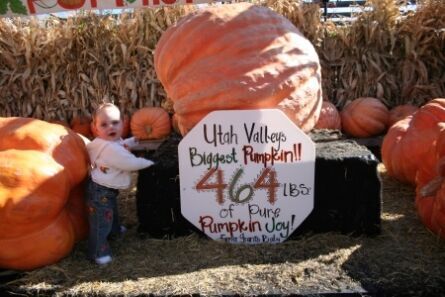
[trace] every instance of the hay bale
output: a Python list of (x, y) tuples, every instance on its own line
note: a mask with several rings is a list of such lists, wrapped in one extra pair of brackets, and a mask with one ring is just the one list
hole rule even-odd
[[(319, 232), (338, 231), (344, 233), (374, 235), (380, 232), (380, 214), (381, 210), (380, 181), (377, 172), (378, 159), (364, 146), (358, 144), (352, 140), (344, 139), (341, 134), (320, 131), (310, 135), (316, 145), (314, 209), (307, 219), (296, 230), (290, 239), (307, 232)], [(139, 226), (138, 231), (145, 233), (157, 238), (181, 236), (195, 232), (203, 234), (182, 216), (180, 209), (180, 199), (178, 157), (177, 147), (181, 139), (180, 135), (173, 135), (154, 152), (146, 152), (146, 157), (155, 160), (157, 164), (139, 172), (136, 197)]]
[(290, 237), (293, 238), (308, 231), (319, 232), (339, 231), (343, 233), (373, 235), (380, 233), (381, 197), (381, 185), (377, 168), (379, 161), (368, 148), (350, 139), (321, 137), (319, 134), (312, 137), (316, 142), (316, 158), (314, 204), (314, 209), (308, 217)]
[(177, 134), (173, 134), (155, 151), (144, 152), (143, 156), (156, 162), (156, 164), (139, 172), (137, 183), (136, 203), (137, 207), (137, 215), (139, 222), (138, 231), (149, 234), (149, 236), (156, 238), (173, 237), (187, 235), (193, 232), (200, 232), (182, 216), (180, 208), (179, 176), (178, 157), (177, 146), (182, 138)]

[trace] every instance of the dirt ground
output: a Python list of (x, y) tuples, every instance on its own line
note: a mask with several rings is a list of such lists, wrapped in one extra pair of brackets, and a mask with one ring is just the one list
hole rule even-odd
[(115, 256), (114, 261), (108, 266), (98, 267), (85, 259), (86, 243), (82, 242), (77, 245), (72, 254), (57, 264), (25, 273), (19, 278), (3, 284), (0, 290), (18, 295), (121, 296), (152, 295), (156, 296), (197, 294), (205, 296), (212, 295), (287, 295), (294, 294), (303, 295), (339, 293), (355, 293), (366, 296), (445, 296), (445, 242), (426, 230), (417, 218), (414, 207), (414, 188), (404, 185), (387, 176), (383, 164), (378, 167), (382, 182), (382, 233), (375, 237), (357, 237), (337, 233), (305, 234), (298, 239), (275, 245), (258, 245), (250, 246), (221, 243), (194, 235), (168, 240), (152, 239), (138, 233), (135, 204), (135, 187), (123, 194), (121, 201), (122, 216), (129, 229), (125, 236), (112, 242), (112, 246)]

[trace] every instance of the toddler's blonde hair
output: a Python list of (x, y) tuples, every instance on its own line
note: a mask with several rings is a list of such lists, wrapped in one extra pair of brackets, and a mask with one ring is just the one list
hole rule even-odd
[(121, 120), (122, 118), (122, 114), (120, 113), (120, 109), (114, 104), (110, 102), (107, 102), (100, 104), (95, 110), (92, 115), (92, 120), (94, 124), (96, 122), (96, 118), (99, 113), (103, 110), (107, 108), (116, 108), (119, 112)]

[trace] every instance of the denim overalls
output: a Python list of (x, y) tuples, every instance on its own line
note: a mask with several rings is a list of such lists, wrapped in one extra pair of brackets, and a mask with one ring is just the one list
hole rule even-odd
[(107, 239), (109, 235), (120, 234), (120, 225), (117, 204), (117, 197), (119, 193), (119, 190), (106, 187), (96, 183), (89, 178), (87, 184), (86, 195), (88, 210), (89, 227), (88, 250), (88, 257), (92, 260), (107, 255), (112, 256), (110, 246)]

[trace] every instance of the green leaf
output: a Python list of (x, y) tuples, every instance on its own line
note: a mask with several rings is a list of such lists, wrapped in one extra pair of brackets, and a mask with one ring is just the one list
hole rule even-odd
[[(9, 0), (10, 4), (10, 8), (12, 12), (19, 14), (22, 14), (27, 15), (28, 13), (26, 8), (20, 0)], [(4, 2), (8, 2), (8, 0), (3, 0)]]
[(5, 1), (0, 1), (0, 14), (6, 14), (7, 12), (7, 7), (8, 1), (4, 0)]
[(137, 0), (125, 0), (129, 3), (133, 3)]

